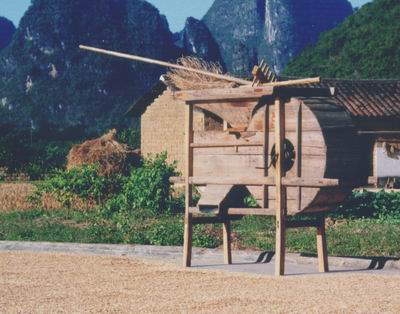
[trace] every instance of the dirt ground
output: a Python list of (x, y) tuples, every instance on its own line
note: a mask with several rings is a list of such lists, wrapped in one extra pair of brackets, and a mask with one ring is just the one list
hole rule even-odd
[(351, 275), (344, 273), (337, 275), (307, 276), (296, 276), (281, 278), (211, 271), (185, 270), (171, 264), (124, 258), (37, 253), (6, 253), (0, 253), (0, 312), (9, 313), (99, 312), (108, 313), (178, 312), (182, 313), (193, 312), (241, 313), (245, 312), (312, 313), (400, 313), (400, 276), (392, 276), (363, 274)]

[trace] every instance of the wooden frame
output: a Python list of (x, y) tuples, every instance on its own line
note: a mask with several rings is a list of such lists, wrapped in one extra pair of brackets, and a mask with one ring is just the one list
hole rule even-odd
[[(196, 97), (186, 100), (185, 119), (185, 157), (186, 163), (184, 180), (186, 197), (185, 210), (183, 266), (191, 267), (192, 247), (192, 229), (194, 224), (221, 223), (223, 231), (223, 242), (224, 264), (232, 264), (231, 235), (231, 221), (245, 215), (267, 215), (276, 217), (276, 253), (275, 276), (282, 276), (285, 272), (285, 251), (286, 229), (293, 228), (315, 227), (317, 231), (316, 241), (318, 250), (319, 270), (325, 272), (329, 271), (325, 227), (325, 219), (322, 214), (317, 220), (293, 221), (287, 221), (286, 202), (286, 187), (298, 187), (298, 206), (301, 207), (301, 187), (334, 187), (341, 184), (338, 179), (316, 178), (303, 178), (301, 171), (301, 158), (297, 158), (296, 170), (297, 178), (285, 178), (283, 154), (284, 150), (285, 130), (285, 102), (277, 95), (275, 99), (275, 137), (277, 161), (275, 165), (275, 176), (268, 176), (268, 153), (266, 152), (268, 145), (269, 106), (266, 105), (264, 123), (264, 138), (262, 143), (243, 144), (243, 146), (262, 146), (264, 153), (264, 177), (209, 177), (199, 177), (193, 176), (193, 156), (194, 148), (229, 147), (241, 146), (237, 144), (218, 143), (202, 144), (194, 143), (193, 124), (194, 98), (202, 96), (202, 101), (216, 98), (219, 91), (215, 90), (215, 94), (207, 95), (202, 91), (194, 93)], [(230, 185), (263, 186), (263, 208), (227, 208), (216, 216), (210, 217), (198, 216), (202, 211), (197, 207), (192, 207), (192, 189), (195, 185), (199, 186), (216, 185)], [(297, 156), (301, 156), (302, 128), (302, 108), (300, 104), (298, 111), (298, 116), (296, 125), (297, 141)], [(275, 186), (275, 210), (268, 209), (268, 186)], [(249, 90), (240, 89), (223, 96), (226, 98), (243, 97), (249, 97)], [(253, 97), (261, 97), (254, 91)], [(182, 180), (173, 179), (174, 182), (182, 182)], [(225, 95), (228, 90), (224, 90)]]

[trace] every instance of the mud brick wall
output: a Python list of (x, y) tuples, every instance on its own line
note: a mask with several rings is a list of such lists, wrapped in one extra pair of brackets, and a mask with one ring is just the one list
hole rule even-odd
[[(184, 160), (185, 126), (184, 115), (185, 117), (185, 103), (174, 99), (172, 91), (165, 91), (162, 95), (157, 98), (146, 110), (141, 119), (141, 152), (146, 158), (150, 153), (154, 155), (166, 151), (168, 154), (168, 162), (178, 161), (178, 171), (184, 174), (185, 161)], [(201, 112), (195, 111), (194, 116), (194, 126), (195, 130), (204, 130), (204, 116)]]

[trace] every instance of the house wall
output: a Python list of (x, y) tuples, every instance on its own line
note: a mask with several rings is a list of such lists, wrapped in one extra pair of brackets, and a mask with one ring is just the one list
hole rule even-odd
[[(154, 155), (166, 151), (168, 154), (168, 162), (178, 161), (177, 165), (178, 171), (184, 174), (184, 169), (185, 165), (184, 156), (185, 130), (185, 103), (174, 99), (173, 93), (167, 90), (152, 103), (141, 117), (141, 149), (142, 155), (146, 157), (150, 154)], [(194, 126), (195, 130), (204, 130), (204, 115), (200, 112), (195, 111), (194, 116)]]
[(393, 177), (400, 177), (400, 151), (396, 150), (392, 153), (388, 153), (384, 143), (386, 143), (399, 145), (400, 140), (392, 140), (388, 139), (388, 141), (382, 140), (377, 141), (374, 150), (374, 176), (378, 178)]

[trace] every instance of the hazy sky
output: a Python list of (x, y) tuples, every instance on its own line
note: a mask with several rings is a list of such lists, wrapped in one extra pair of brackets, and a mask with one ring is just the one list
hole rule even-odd
[[(175, 32), (182, 30), (185, 21), (188, 16), (193, 16), (200, 19), (208, 10), (214, 0), (148, 0), (148, 2), (152, 3), (159, 9), (161, 13), (166, 15), (169, 21), (171, 30)], [(0, 16), (4, 16), (10, 19), (17, 25), (20, 19), (31, 2), (30, 0), (0, 0)], [(359, 6), (371, 0), (350, 0), (353, 6)]]

